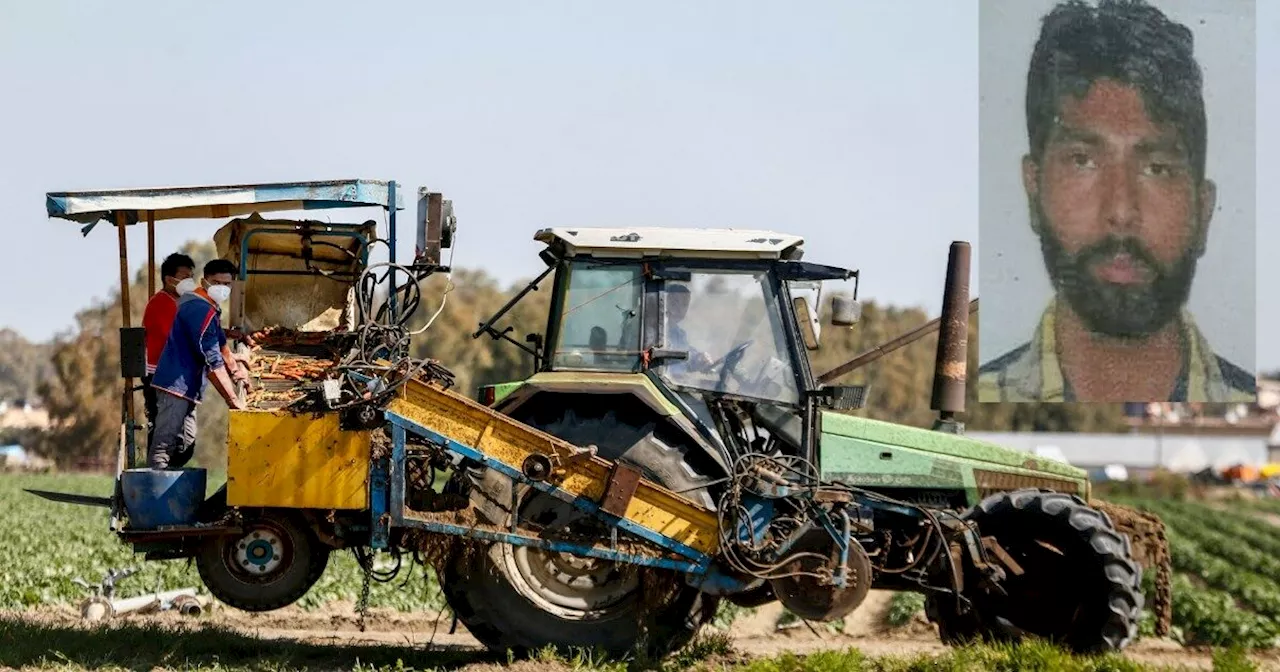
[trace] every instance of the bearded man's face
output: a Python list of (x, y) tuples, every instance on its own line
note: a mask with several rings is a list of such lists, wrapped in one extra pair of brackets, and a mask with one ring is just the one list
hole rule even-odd
[(1039, 236), (1046, 267), (1056, 290), (1093, 332), (1119, 338), (1142, 338), (1161, 329), (1177, 316), (1188, 297), (1214, 196), (1195, 181), (1188, 154), (1175, 128), (1154, 122), (1147, 113), (1141, 94), (1130, 86), (1105, 79), (1096, 81), (1081, 98), (1064, 98), (1060, 116), (1036, 165), (1024, 160), (1024, 182), (1028, 192), (1033, 227)]

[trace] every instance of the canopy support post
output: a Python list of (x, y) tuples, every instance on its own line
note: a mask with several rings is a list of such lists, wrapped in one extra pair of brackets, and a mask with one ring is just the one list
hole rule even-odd
[(148, 255), (149, 264), (148, 279), (148, 297), (155, 295), (155, 276), (156, 272), (155, 261), (155, 241), (154, 218), (154, 210), (147, 210), (147, 217)]
[(389, 261), (392, 265), (388, 270), (389, 283), (388, 294), (390, 319), (394, 324), (397, 320), (396, 291), (396, 275), (395, 271), (396, 255), (396, 184), (395, 180), (388, 180), (388, 233)]
[[(124, 380), (122, 431), (124, 435), (119, 450), (117, 480), (124, 469), (132, 468), (132, 458), (135, 448), (133, 378), (127, 376)], [(126, 215), (124, 211), (116, 211), (116, 223), (118, 238), (121, 288), (120, 292), (121, 304), (122, 328), (127, 329), (132, 328), (129, 273), (126, 228)]]

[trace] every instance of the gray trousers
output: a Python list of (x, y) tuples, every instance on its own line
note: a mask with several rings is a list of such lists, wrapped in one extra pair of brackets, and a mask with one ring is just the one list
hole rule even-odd
[(148, 466), (152, 469), (162, 470), (169, 469), (181, 469), (194, 455), (196, 436), (196, 404), (186, 399), (161, 391), (156, 392), (156, 415), (154, 433), (148, 447)]

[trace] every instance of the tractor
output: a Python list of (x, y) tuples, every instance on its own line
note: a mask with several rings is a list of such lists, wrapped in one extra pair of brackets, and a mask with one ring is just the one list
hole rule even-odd
[[(723, 561), (739, 582), (728, 591), (705, 585), (687, 587), (670, 611), (645, 616), (667, 641), (683, 642), (715, 613), (717, 596), (747, 608), (777, 600), (801, 618), (830, 622), (852, 612), (872, 588), (925, 592), (928, 616), (947, 643), (1040, 635), (1081, 651), (1118, 650), (1134, 638), (1143, 603), (1141, 569), (1130, 552), (1155, 565), (1168, 559), (1153, 536), (1154, 550), (1130, 548), (1130, 538), (1090, 503), (1090, 485), (1083, 470), (963, 436), (954, 414), (964, 408), (966, 308), (969, 245), (953, 244), (943, 316), (822, 376), (811, 369), (807, 352), (819, 349), (823, 285), (853, 280), (852, 293), (833, 296), (831, 325), (850, 328), (858, 322), (857, 271), (803, 261), (802, 237), (769, 231), (721, 230), (548, 228), (535, 233), (547, 270), (475, 332), (523, 348), (535, 362), (535, 373), (525, 380), (485, 386), (479, 396), (495, 410), (575, 444), (596, 446), (604, 458), (634, 465), (648, 477), (716, 512), (721, 524)], [(585, 645), (616, 646), (640, 634), (631, 624), (642, 587), (597, 562), (568, 562), (535, 549), (495, 549), (454, 568), (444, 584), (451, 606), (491, 647), (569, 640)], [(867, 388), (825, 383), (934, 331), (940, 322), (948, 325), (939, 344), (934, 403), (943, 416), (932, 430), (882, 422), (844, 413), (865, 405)], [(791, 491), (791, 481), (845, 483), (867, 498), (847, 548), (804, 500), (839, 494)], [(483, 474), (473, 476), (473, 503), (484, 520), (506, 521), (516, 501), (559, 525), (569, 522), (534, 493), (512, 493), (507, 480)], [(551, 307), (544, 331), (519, 342), (494, 326), (518, 301), (552, 275)], [(847, 566), (846, 584), (835, 592), (812, 572)], [(982, 533), (968, 549), (950, 530), (971, 523)], [(747, 487), (756, 468), (768, 473), (771, 485)], [(775, 562), (795, 549), (809, 556)], [(1154, 606), (1167, 624), (1168, 603)], [(690, 364), (694, 345), (702, 366)]]
[[(952, 243), (942, 317), (826, 373), (813, 372), (808, 353), (820, 347), (824, 287), (847, 282), (852, 291), (831, 296), (831, 325), (846, 329), (859, 323), (858, 271), (803, 261), (803, 237), (771, 231), (661, 228), (547, 228), (535, 232), (545, 270), (470, 336), (507, 341), (529, 354), (534, 371), (524, 380), (481, 386), (475, 399), (454, 390), (449, 363), (410, 356), (415, 339), (430, 348), (433, 318), (411, 329), (426, 278), (451, 271), (440, 255), (455, 244), (456, 219), (442, 194), (420, 189), (414, 262), (371, 264), (369, 251), (382, 243), (396, 260), (396, 215), (403, 195), (395, 181), (341, 181), (47, 194), (48, 214), (93, 226), (103, 219), (117, 225), (122, 281), (127, 291), (126, 227), (161, 220), (237, 216), (215, 235), (220, 254), (235, 261), (240, 273), (226, 321), (256, 335), (257, 345), (242, 354), (255, 376), (248, 409), (229, 412), (226, 485), (208, 496), (204, 469), (156, 470), (137, 467), (133, 400), (143, 338), (126, 315), (121, 335), (122, 415), (116, 488), (110, 498), (32, 491), (54, 501), (109, 507), (116, 536), (150, 560), (193, 559), (209, 592), (231, 607), (251, 611), (275, 610), (299, 600), (323, 574), (333, 551), (352, 550), (369, 580), (389, 580), (373, 557), (389, 552), (397, 571), (405, 554), (434, 570), (453, 614), (487, 648), (524, 654), (548, 646), (660, 657), (688, 644), (725, 601), (747, 607), (777, 601), (804, 620), (833, 622), (856, 610), (872, 588), (920, 592), (944, 642), (1046, 638), (1081, 652), (1120, 650), (1135, 637), (1143, 605), (1143, 566), (1167, 583), (1168, 559), (1161, 525), (1092, 499), (1084, 470), (963, 436), (967, 315), (969, 245)], [(926, 429), (858, 417), (869, 389), (829, 382), (935, 330), (940, 332), (933, 398), (939, 421)], [(543, 330), (520, 341), (497, 324), (515, 304), (547, 284), (551, 307)], [(387, 214), (385, 236), (376, 225), (262, 218), (262, 212), (381, 206)], [(1168, 591), (1156, 591), (1157, 632), (1168, 628)]]

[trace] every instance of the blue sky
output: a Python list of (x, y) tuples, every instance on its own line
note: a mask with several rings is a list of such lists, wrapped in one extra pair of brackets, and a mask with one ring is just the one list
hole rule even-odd
[[(45, 217), (45, 191), (342, 178), (395, 179), (411, 191), (424, 184), (453, 198), (460, 226), (455, 266), (483, 267), (507, 283), (542, 270), (532, 232), (543, 226), (725, 226), (778, 229), (806, 236), (809, 260), (861, 268), (863, 297), (938, 312), (949, 242), (978, 239), (977, 3), (940, 0), (899, 3), (814, 2), (589, 3), (333, 2), (287, 3), (44, 2), (4, 3), (0, 29), (0, 87), (7, 93), (0, 145), (0, 201), (6, 205), (3, 230), (17, 250), (0, 269), (0, 324), (39, 340), (71, 326), (75, 312), (118, 282), (114, 236), (105, 228), (81, 239), (77, 225)], [(157, 251), (161, 255), (187, 239), (210, 237), (218, 222), (179, 222), (158, 228)], [(1262, 164), (1277, 152), (1267, 112), (1274, 109), (1275, 94), (1259, 91), (1259, 193), (1267, 193)], [(1274, 40), (1259, 29), (1259, 74), (1275, 70)], [(1260, 366), (1280, 367), (1280, 349), (1259, 338)], [(1280, 327), (1278, 311), (1260, 313), (1260, 334)], [(141, 229), (130, 238), (135, 263), (146, 253)], [(1259, 246), (1280, 249), (1280, 241), (1260, 233)], [(412, 248), (412, 230), (403, 227), (400, 246)]]

